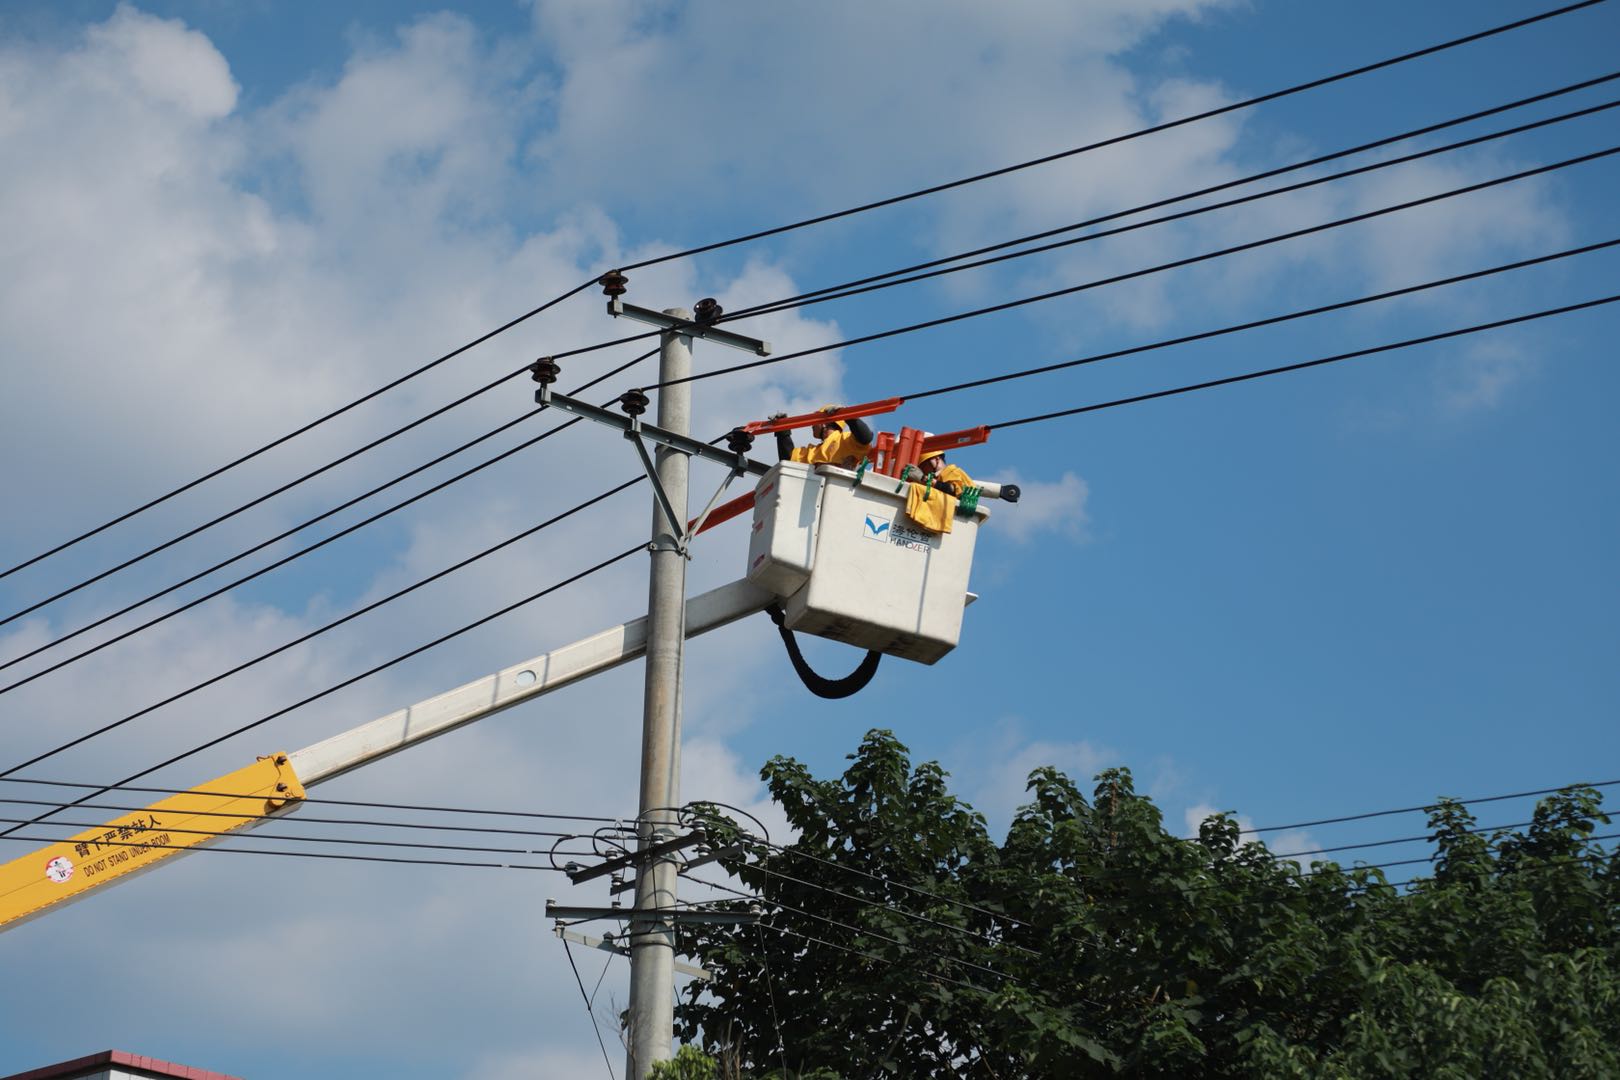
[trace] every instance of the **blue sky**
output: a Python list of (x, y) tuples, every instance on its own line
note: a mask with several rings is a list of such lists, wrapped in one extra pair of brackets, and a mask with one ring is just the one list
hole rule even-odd
[[(1542, 10), (1522, 2), (1333, 5), (1177, 0), (1002, 8), (509, 3), (296, 5), (178, 2), (9, 4), (0, 13), (0, 422), (8, 462), (0, 561), (9, 566), (417, 366), (610, 267), (1039, 156), (1385, 57)], [(1295, 374), (1002, 431), (958, 459), (973, 474), (1022, 482), (1026, 501), (995, 510), (981, 540), (961, 648), (931, 669), (890, 660), (861, 696), (828, 704), (799, 689), (763, 617), (690, 647), (684, 794), (760, 807), (757, 768), (778, 753), (833, 774), (869, 727), (888, 726), (1003, 828), (1030, 767), (1054, 763), (1079, 779), (1127, 764), (1179, 832), (1217, 808), (1262, 825), (1614, 777), (1620, 643), (1614, 426), (1616, 311), (1610, 307)], [(544, 899), (600, 900), (549, 875), (201, 855), (10, 933), (0, 1026), (0, 1070), (19, 1070), (112, 1046), (244, 1075), (573, 1076), (603, 1071), (571, 974), (540, 913)], [(918, 202), (632, 274), (630, 301), (663, 308), (715, 294), (731, 309), (1118, 210), (1608, 73), (1620, 15), (1610, 3), (1387, 71)], [(697, 384), (700, 434), (788, 408), (892, 396), (1325, 304), (1620, 236), (1613, 158), (1121, 285)], [(0, 699), (7, 765), (167, 696), (633, 476), (634, 456), (606, 431), (574, 430), (287, 568)], [(1620, 127), (1614, 112), (1153, 229), (745, 324), (785, 353), (1166, 262), (1610, 147)], [(34, 777), (101, 780), (133, 771), (321, 689), (576, 571), (645, 534), (646, 492), (624, 496), (308, 645), (27, 772)], [(936, 431), (1007, 421), (1613, 294), (1620, 260), (1611, 251), (1316, 318), (910, 404), (898, 419)], [(548, 698), (319, 789), (327, 797), (588, 814), (633, 815), (641, 675), (636, 667)], [(622, 335), (591, 291), (251, 465), (0, 583), (6, 614), (76, 582), (541, 355)], [(156, 777), (185, 788), (273, 750), (292, 749), (638, 614), (646, 572), (635, 559)], [(16, 656), (491, 429), (529, 406), (518, 381), (221, 527), (0, 630), (0, 658)], [(1295, 831), (1273, 842), (1278, 851), (1418, 834), (1407, 817)], [(1612, 84), (1378, 153), (1386, 156), (1613, 99)], [(741, 576), (744, 541), (736, 526), (710, 534), (691, 568), (694, 592)], [(623, 347), (564, 361), (569, 386), (635, 355)], [(1481, 808), (1482, 823), (1522, 821), (1528, 802)], [(835, 674), (856, 658), (830, 644), (810, 655)], [(625, 973), (615, 962), (601, 992), (623, 1002)], [(734, 359), (699, 345), (700, 367)]]

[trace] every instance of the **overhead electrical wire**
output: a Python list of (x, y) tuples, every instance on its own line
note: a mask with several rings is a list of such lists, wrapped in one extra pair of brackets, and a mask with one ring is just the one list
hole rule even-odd
[(1598, 114), (1620, 106), (1620, 100), (1612, 100), (1581, 109), (1351, 168), (1253, 193), (1024, 249), (926, 272), (912, 274), (857, 288), (846, 288), (779, 308), (766, 308), (763, 313), (768, 314), (790, 306), (798, 308), (1002, 263), (1194, 217), (1371, 173), (1576, 119)]
[[(1250, 250), (1257, 247), (1309, 234), (1331, 228), (1339, 227), (1343, 225), (1366, 220), (1375, 217), (1435, 201), (1442, 198), (1448, 198), (1458, 194), (1468, 193), (1499, 184), (1509, 182), (1556, 169), (1587, 162), (1611, 155), (1616, 152), (1620, 152), (1620, 147), (1610, 148), (1610, 149), (1593, 153), (1550, 165), (1523, 171), (1506, 177), (1502, 177), (1442, 193), (1418, 199), (1353, 216), (1281, 234), (1260, 240), (1219, 250), (1164, 264), (1092, 281), (1075, 286), (1068, 287), (1064, 289), (1037, 295), (1033, 297), (1028, 297), (998, 305), (958, 314), (905, 327), (884, 331), (877, 334), (851, 339), (828, 345), (817, 347), (762, 360), (732, 366), (705, 373), (696, 374), (673, 382), (686, 382), (715, 376), (721, 374), (726, 374), (759, 366), (769, 363), (777, 363), (788, 360), (853, 344), (861, 343), (888, 337), (920, 329), (929, 328), (960, 320), (999, 311), (1029, 303), (1052, 298), (1058, 296), (1068, 295), (1086, 289), (1095, 288), (1102, 285), (1111, 284), (1152, 273), (1156, 273), (1166, 269), (1177, 268), (1206, 260), (1207, 259), (1219, 257), (1236, 252)], [(279, 566), (308, 551), (324, 545), (337, 537), (332, 537), (305, 550), (305, 551), (293, 554), (274, 565)], [(242, 581), (249, 580), (259, 575), (255, 574), (209, 594), (193, 603), (199, 603), (220, 593), (226, 589), (234, 587)], [(52, 642), (37, 648), (24, 656), (15, 658), (3, 666), (9, 666), (9, 664), (36, 654), (44, 649), (52, 646), (56, 642)], [(99, 579), (103, 574), (89, 580), (57, 594), (53, 599), (58, 598), (78, 589), (91, 582)], [(392, 510), (374, 516), (337, 535), (345, 535), (387, 513)], [(143, 600), (101, 620), (90, 625), (99, 625), (119, 614), (126, 612), (136, 606), (147, 601)], [(490, 386), (498, 385), (517, 374), (526, 369), (519, 369), (519, 371), (503, 377), (495, 382), (487, 385), (486, 389)], [(1620, 104), (1620, 102), (1610, 102), (1592, 108), (1596, 109), (1608, 109)], [(31, 679), (47, 672), (55, 670), (63, 664), (47, 668), (29, 677)], [(971, 385), (983, 385), (988, 381), (997, 381), (995, 380), (982, 380), (969, 384), (958, 384), (958, 389)], [(69, 663), (96, 650), (92, 649), (61, 663)], [(638, 357), (616, 370), (624, 370), (644, 357)], [(49, 601), (47, 600), (26, 609), (18, 615), (31, 611)], [(463, 473), (450, 480), (446, 484), (455, 482), (471, 473)], [(15, 687), (23, 683), (14, 683), (9, 686), (0, 689), (0, 694)], [(527, 443), (523, 444), (523, 446), (531, 445), (540, 438), (546, 437), (547, 433)], [(134, 633), (154, 623), (149, 623), (128, 632)], [(145, 554), (151, 554), (169, 545), (165, 544)], [(1460, 275), (1457, 280), (1465, 280), (1470, 276), (1479, 276), (1477, 275)], [(129, 565), (146, 556), (139, 556), (135, 560), (131, 560), (123, 565)], [(506, 452), (505, 457), (523, 447), (519, 447)], [(947, 392), (944, 388), (927, 393), (940, 393)], [(1320, 178), (1316, 180), (1306, 182), (1313, 183), (1321, 182), (1321, 179), (1332, 179), (1330, 178)], [(1574, 249), (1578, 251), (1587, 250), (1595, 250), (1595, 246), (1584, 249)], [(196, 575), (181, 583), (183, 584), (196, 579)], [(1382, 167), (1382, 162), (1366, 168)], [(271, 566), (257, 573), (263, 573), (275, 567)], [(126, 634), (112, 640), (120, 640), (130, 635)], [(431, 489), (434, 491), (441, 490), (444, 485)], [(98, 649), (111, 642), (106, 642), (96, 647)], [(1111, 355), (1125, 355), (1123, 351)], [(666, 383), (659, 383), (654, 386), (669, 385)], [(160, 593), (146, 599), (155, 599)], [(74, 632), (75, 633), (83, 632), (86, 627)], [(603, 376), (594, 381), (598, 382), (607, 376)], [(1395, 159), (1401, 161), (1408, 160), (1407, 158)], [(1070, 362), (1069, 366), (1073, 366), (1077, 362)], [(486, 466), (494, 462), (485, 462)], [(415, 498), (424, 497), (426, 493)], [(1424, 154), (1436, 151), (1425, 151)], [(1491, 137), (1495, 136), (1483, 136), (1481, 138)], [(14, 614), (11, 618), (19, 617)], [(1470, 143), (1478, 140), (1469, 140)], [(172, 589), (180, 586), (171, 586)], [(1323, 310), (1331, 310), (1331, 307)], [(162, 621), (159, 619), (152, 622)], [(1583, 115), (1585, 111), (1583, 113), (1574, 115)], [(397, 506), (391, 509), (398, 509)], [(1203, 212), (1199, 210), (1194, 212)], [(350, 503), (344, 505), (353, 505)], [(1245, 197), (1251, 198), (1256, 196)], [(1251, 324), (1243, 324), (1246, 326)], [(206, 573), (211, 571), (203, 571)]]
[[(893, 966), (894, 962), (890, 959), (796, 931), (786, 927), (777, 926), (774, 922), (762, 921), (760, 925), (811, 943), (831, 948), (838, 951), (859, 956), (885, 966)], [(1531, 870), (1559, 869), (1566, 866), (1603, 860), (1614, 857), (1610, 855), (1590, 855), (1556, 859), (1532, 866), (1518, 868), (1515, 872), (1522, 873)], [(1140, 959), (1140, 954), (1126, 945), (1089, 941), (1087, 947), (1123, 957)], [(1251, 899), (1234, 903), (1223, 903), (1211, 905), (1201, 905), (1206, 909), (1233, 909), (1271, 901), (1261, 899)], [(1431, 882), (1433, 878), (1416, 878), (1401, 882), (1385, 883), (1386, 887), (1396, 889)], [(699, 883), (724, 891), (732, 892), (751, 900), (761, 901), (761, 899), (734, 889), (698, 879)], [(992, 990), (969, 983), (955, 983), (984, 994), (994, 994)], [(954, 982), (950, 977), (936, 974), (929, 976), (945, 982)], [(1129, 899), (1139, 902), (1152, 896), (1139, 895)], [(1097, 1007), (1103, 1007), (1091, 999), (1079, 998)], [(921, 949), (925, 946), (911, 945), (911, 949)]]
[(595, 283), (593, 278), (457, 348), (283, 435), (204, 474), (72, 538), (0, 572), (1, 579), (39, 562), (161, 504), (267, 452), (395, 388), (493, 338), (583, 291)]
[[(1327, 175), (1093, 233), (972, 262), (962, 260), (1132, 216), (1392, 144), (1432, 132), (1620, 79), (1618, 71), (1479, 111), (1177, 195), (1162, 198), (1081, 221), (798, 294), (725, 313), (708, 325), (694, 320), (689, 326), (694, 330), (882, 290), (1056, 250), (1339, 181), (1605, 112), (1620, 105), (1620, 101), (1609, 101)], [(665, 331), (651, 330), (550, 353), (549, 359), (561, 360), (658, 336)], [(848, 341), (820, 348), (836, 348)]]
[[(534, 409), (390, 480), (206, 568), (32, 649), (0, 663), (0, 670), (13, 666), (101, 626), (299, 532), (532, 418), (543, 410)], [(282, 558), (207, 594), (196, 598), (123, 635), (98, 643), (95, 649), (84, 651), (63, 663), (69, 663), (238, 586), (274, 570), (358, 530), (540, 442), (578, 421), (570, 421), (525, 441), (478, 465), (454, 476)]]
[[(1245, 834), (1295, 830), (1416, 812), (1424, 812), (1438, 809), (1442, 804), (1441, 799), (1428, 804), (1370, 811), (1289, 824), (1249, 828), (1240, 831)], [(1605, 781), (1573, 783), (1555, 787), (1504, 794), (1461, 799), (1451, 799), (1443, 801), (1465, 805), (1487, 803), (1561, 793), (1577, 788), (1602, 788), (1620, 785), (1620, 778)]]
[[(780, 855), (786, 855), (872, 881), (938, 902), (950, 905), (1019, 927), (1034, 929), (1032, 925), (1000, 911), (941, 894), (895, 878), (822, 857), (795, 847), (775, 843), (753, 834), (749, 842)], [(1438, 803), (1381, 810), (1283, 825), (1240, 830), (1242, 835), (1273, 831), (1291, 830), (1435, 809)], [(1597, 782), (1577, 782), (1556, 787), (1454, 800), (1450, 801), (1465, 806), (1562, 793), (1585, 788), (1601, 788), (1620, 785), (1620, 779)], [(1346, 845), (1345, 848), (1378, 846), (1405, 841), (1380, 840), (1364, 845)], [(1484, 832), (1515, 826), (1496, 826), (1467, 830), (1471, 832)], [(1270, 854), (1275, 859), (1290, 859), (1312, 851), (1288, 855)]]
[(653, 258), (618, 268), (627, 271), (696, 255), (883, 208), (1028, 169), (1238, 111), (1435, 54), (1597, 5), (1605, 0), (1585, 0), (1511, 22), (1274, 91), (1051, 154), (834, 212)]
[(0, 625), (7, 624), (132, 566), (233, 517), (367, 452), (464, 403), (514, 378), (520, 371), (507, 374), (376, 439), (211, 519), (71, 586), (0, 618)]
[[(762, 239), (944, 192), (1242, 110), (1442, 52), (1593, 7), (1606, 0), (1580, 1), (1281, 89), (1041, 157), (835, 211), (626, 264), (620, 270), (639, 269)], [(1, 579), (77, 544), (263, 454), (493, 338), (591, 287), (598, 280), (593, 277), (477, 338), (292, 431), (194, 479), (20, 563), (0, 571)]]
[(566, 957), (580, 989), (581, 996), (592, 1022), (592, 1026), (611, 1080), (616, 1080), (616, 1075), (611, 1064), (592, 1003), (591, 998), (585, 990), (582, 978), (572, 956), (570, 943), (567, 938), (562, 938)]
[[(462, 852), (476, 854), (593, 856), (591, 851), (542, 850), (402, 841), (392, 841), (343, 837), (307, 836), (284, 833), (232, 830), (211, 830), (163, 826), (163, 833), (232, 839), (276, 841), (440, 851)], [(102, 823), (56, 821), (37, 823), (29, 819), (0, 817), (0, 823), (21, 825), (38, 824), (53, 827), (87, 830), (102, 827)], [(53, 842), (59, 843), (71, 840), (72, 836), (56, 838)], [(129, 841), (137, 846), (139, 841)]]
[[(1503, 325), (1507, 325), (1516, 322), (1523, 321), (1530, 318), (1537, 318), (1552, 314), (1564, 313), (1570, 311), (1597, 304), (1610, 302), (1614, 299), (1620, 299), (1620, 297), (1613, 297), (1603, 300), (1592, 301), (1585, 304), (1575, 305), (1563, 308), (1555, 309), (1533, 315), (1524, 316), (1511, 320), (1504, 320), (1496, 323), (1486, 324), (1483, 327), (1471, 328), (1469, 330), (1449, 332), (1443, 335), (1437, 335), (1408, 342), (1399, 343), (1389, 346), (1383, 346), (1376, 350), (1367, 350), (1370, 351), (1383, 351), (1389, 348), (1394, 348), (1422, 341), (1436, 340), (1440, 337), (1451, 336), (1457, 333), (1471, 332), (1475, 329), (1492, 328)], [(1243, 376), (1237, 376), (1230, 379), (1222, 380), (1218, 380), (1212, 383), (1204, 384), (1199, 384), (1195, 387), (1185, 388), (1173, 391), (1166, 391), (1153, 395), (1147, 395), (1152, 397), (1161, 396), (1170, 393), (1184, 392), (1189, 389), (1200, 388), (1205, 388), (1212, 385), (1221, 385), (1227, 382), (1236, 381), (1241, 381), (1245, 379), (1258, 377), (1264, 374), (1270, 374), (1279, 373), (1283, 370), (1296, 370), (1301, 366), (1309, 366), (1318, 363), (1330, 362), (1331, 360), (1347, 358), (1345, 353), (1340, 356), (1317, 361), (1307, 362), (1307, 365), (1291, 365), (1283, 369), (1274, 369), (1258, 373), (1253, 373)], [(1602, 156), (1615, 152), (1615, 150), (1609, 150), (1592, 155), (1588, 155), (1584, 158), (1574, 159), (1556, 166), (1550, 166), (1519, 175), (1533, 175), (1537, 173), (1546, 171), (1551, 168), (1560, 167), (1566, 164), (1572, 164)], [(1052, 414), (1042, 417), (1034, 417), (1016, 421), (1010, 421), (998, 426), (1013, 426), (1017, 424), (1034, 422), (1040, 419), (1048, 419), (1053, 417), (1053, 415), (1071, 415), (1073, 411), (1060, 414)], [(1106, 407), (1106, 402), (1104, 405), (1083, 407), (1084, 409), (1074, 411), (1089, 411), (1095, 408)], [(1354, 354), (1347, 355), (1365, 355), (1365, 351), (1361, 351)], [(1506, 178), (1505, 179), (1486, 183), (1504, 182)], [(1139, 398), (1129, 400), (1143, 400), (1146, 398)], [(1520, 178), (1516, 175), (1513, 179)], [(1472, 188), (1468, 190), (1478, 189)]]
[[(438, 832), (453, 832), (534, 837), (572, 838), (584, 835), (576, 831), (537, 830), (481, 825), (453, 825), (425, 822), (389, 821), (360, 818), (333, 818), (308, 815), (300, 812), (277, 819), (300, 825), (337, 825)], [(110, 810), (130, 813), (151, 810), (150, 806), (134, 806), (96, 802), (78, 803), (80, 809)], [(0, 804), (27, 806), (60, 806), (59, 801), (0, 797)], [(216, 817), (241, 818), (238, 812), (186, 809), (186, 817)], [(203, 794), (189, 791), (184, 794)]]
[(1204, 340), (1403, 296), (1603, 250), (1620, 245), (1620, 237), (1514, 261), (1487, 268), (1343, 301), (1297, 310), (1263, 318), (1073, 359), (994, 375), (900, 395), (908, 402), (1081, 366), (1107, 360)]
[[(1388, 299), (1601, 250), (1620, 245), (1620, 237), (1365, 296), (1080, 358), (904, 394), (905, 400), (915, 400), (1066, 369), (1110, 359), (1206, 339)], [(269, 572), (473, 474), (579, 421), (576, 417), (486, 461), (279, 560), (198, 597), (159, 616), (0, 689), (2, 694), (116, 643)], [(194, 580), (210, 571), (204, 571), (70, 633), (0, 664), (1, 671)], [(251, 548), (210, 569), (217, 569), (251, 552)], [(533, 415), (532, 411), (510, 423), (516, 423)], [(266, 544), (290, 534), (285, 532)]]
[(1, 772), (1, 779), (150, 713), (224, 680), (355, 619), (461, 569), (510, 545), (535, 534), (641, 482), (645, 477), (635, 477), (494, 545), (352, 611), (252, 658), (130, 714)]
[(1352, 359), (1368, 356), (1590, 309), (1620, 301), (1620, 293), (1507, 318), (1313, 359), (1122, 398), (1000, 422), (985, 426), (998, 430), (1078, 415), (1299, 371)]
[[(152, 849), (245, 855), (349, 861), (388, 864), (464, 868), (497, 869), (562, 872), (560, 868), (547, 865), (479, 862), (456, 860), (403, 858), (399, 857), (342, 853), (273, 850), (207, 845), (201, 846), (142, 844), (135, 842), (103, 841), (105, 846), (139, 846)], [(61, 839), (14, 835), (13, 831), (17, 826), (0, 833), (0, 840), (33, 843), (59, 843)]]
[[(1296, 869), (1286, 877), (1272, 882), (1249, 883), (1260, 889), (1292, 891), (1308, 879), (1361, 871), (1386, 869), (1435, 862), (1436, 855), (1341, 867), (1337, 862), (1324, 861), (1314, 864), (1312, 869)], [(1128, 895), (1114, 896), (1087, 895), (1086, 902), (1094, 907), (1104, 904), (1136, 904), (1157, 898), (1174, 899), (1185, 898), (1187, 894), (1231, 887), (1233, 883), (1216, 881), (1161, 889), (1133, 889)], [(799, 883), (812, 890), (894, 913), (905, 913), (890, 901), (854, 896), (818, 883), (805, 881)], [(1080, 884), (1115, 884), (1150, 880), (1150, 876), (1137, 871), (1123, 871), (1115, 873), (1092, 873), (1081, 876)], [(1551, 865), (1566, 865), (1576, 862), (1608, 860), (1620, 855), (1620, 849), (1571, 858), (1559, 857), (1526, 867), (1514, 867), (1509, 873)], [(775, 903), (784, 910), (821, 918), (809, 912), (688, 875), (688, 879), (707, 886), (768, 903)], [(1204, 910), (1236, 908), (1274, 901), (1277, 896), (1252, 897), (1235, 901), (1198, 904)], [(1584, 836), (1582, 843), (1596, 843), (1620, 838), (1620, 832)], [(1031, 930), (1046, 929), (1035, 924), (999, 916), (1003, 920)], [(1093, 941), (1092, 946), (1117, 951), (1116, 947)], [(1402, 885), (1431, 879), (1412, 879)], [(823, 918), (846, 929), (847, 925)], [(1014, 943), (997, 941), (998, 946)]]
[[(588, 568), (421, 645), (255, 720), (237, 727), (109, 785), (100, 786), (88, 795), (60, 805), (59, 809), (66, 809), (98, 797), (108, 791), (126, 785), (314, 702), (477, 628), (644, 550), (644, 544), (637, 544)], [(132, 714), (17, 766), (0, 775), (7, 776), (35, 761), (39, 761), (128, 722), (139, 714)], [(49, 811), (32, 819), (39, 823), (57, 811)], [(0, 831), (0, 837), (14, 833), (21, 825)]]
[(802, 306), (799, 302), (890, 279), (1029, 243), (1242, 186), (1390, 145), (1607, 83), (1620, 77), (1620, 72), (1612, 72), (1547, 91), (1310, 158), (1084, 220), (869, 276), (809, 291), (786, 299), (753, 306), (722, 315), (716, 322), (726, 322), (788, 307)]
[(796, 359), (811, 353), (884, 339), (951, 324), (1166, 271), (1184, 267), (1361, 222), (1470, 193), (1596, 161), (1620, 153), (1620, 144), (1571, 158), (1322, 223), (1195, 255), (1058, 289), (853, 338), (829, 345), (736, 364), (642, 386), (643, 391), (705, 380)]
[[(1398, 165), (1605, 111), (1620, 106), (1620, 99), (1285, 186), (1020, 251), (911, 276), (899, 275), (1127, 216), (1345, 156), (1620, 78), (1616, 72), (1421, 128), (1249, 176), (994, 245), (746, 309), (716, 321), (726, 321), (820, 303), (985, 266), (1208, 213)], [(140, 562), (303, 483), (513, 379), (527, 370), (526, 366), (514, 370), (400, 428), (183, 533), (1, 619), (2, 626)], [(519, 423), (514, 420), (390, 481), (178, 583), (75, 630), (65, 637), (76, 636), (321, 520)], [(653, 331), (554, 353), (551, 359), (560, 359), (658, 335), (664, 331)], [(640, 362), (650, 351), (585, 385), (591, 386)], [(6, 667), (54, 646), (62, 637), (0, 665)], [(794, 354), (800, 356), (852, 344), (841, 342)]]
[[(60, 662), (30, 675), (27, 679), (0, 688), (0, 694), (85, 657), (266, 574), (495, 465), (579, 422), (577, 417), (526, 440), (490, 458), (317, 541), (131, 629), (107, 639)], [(536, 408), (429, 461), (232, 556), (44, 644), (0, 663), (2, 671), (100, 626), (286, 538), (536, 416), (545, 410)], [(653, 354), (647, 352), (569, 392), (576, 395)]]
[[(1297, 861), (1302, 857), (1378, 847), (1433, 841), (1432, 833), (1413, 836), (1321, 847), (1289, 852), (1269, 852), (1270, 857), (1276, 860)], [(1469, 834), (1480, 834), (1524, 828), (1534, 825), (1534, 820), (1499, 825), (1471, 827), (1459, 831)]]
[[(767, 899), (733, 887), (688, 875), (686, 880), (723, 892), (770, 905), (780, 911), (797, 915), (904, 949), (919, 947), (869, 927), (860, 927), (773, 899)], [(994, 968), (961, 958), (930, 952), (936, 959), (1008, 980), (1016, 984), (1022, 984), (1023, 980)], [(899, 910), (878, 902), (862, 901), (891, 912), (902, 914)]]
[[(509, 817), (543, 820), (559, 820), (617, 824), (629, 820), (622, 817), (607, 817), (586, 815), (460, 807), (429, 804), (415, 804), (330, 798), (306, 795), (300, 802), (304, 805), (324, 805), (456, 815)], [(6, 777), (1, 783), (84, 789), (95, 789), (99, 792), (115, 791), (145, 794), (176, 795), (182, 794), (239, 798), (243, 793), (189, 788), (160, 787), (129, 784), (110, 784), (75, 782), (34, 778)]]

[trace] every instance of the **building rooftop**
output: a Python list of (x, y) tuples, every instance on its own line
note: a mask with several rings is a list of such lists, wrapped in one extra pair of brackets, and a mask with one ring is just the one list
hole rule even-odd
[(108, 1050), (81, 1058), (5, 1076), (1, 1080), (170, 1080), (241, 1080), (241, 1078), (200, 1068), (183, 1065), (117, 1050)]

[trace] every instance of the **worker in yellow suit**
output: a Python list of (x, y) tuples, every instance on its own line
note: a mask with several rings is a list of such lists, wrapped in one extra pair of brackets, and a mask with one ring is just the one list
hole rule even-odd
[(904, 478), (911, 481), (908, 493), (906, 512), (919, 526), (933, 532), (950, 533), (956, 512), (958, 497), (974, 485), (970, 477), (959, 467), (946, 461), (943, 451), (935, 450), (922, 454), (917, 465), (907, 467)]
[[(778, 431), (776, 435), (780, 460), (789, 460), (810, 465), (827, 464), (853, 469), (870, 453), (874, 440), (874, 435), (869, 425), (859, 417), (847, 421), (837, 420), (812, 425), (811, 433), (816, 442), (802, 447), (793, 446), (791, 431)], [(824, 413), (835, 413), (840, 406), (828, 405), (818, 411)], [(786, 414), (778, 413), (769, 418), (774, 420), (783, 418)]]

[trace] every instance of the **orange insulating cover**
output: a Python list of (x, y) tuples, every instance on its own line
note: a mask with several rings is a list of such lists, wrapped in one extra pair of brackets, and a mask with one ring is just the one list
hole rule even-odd
[[(718, 506), (712, 511), (702, 527), (696, 532), (700, 533), (751, 510), (755, 502), (755, 492), (749, 492)], [(688, 522), (689, 531), (697, 520), (695, 518)]]
[(842, 408), (829, 413), (820, 411), (774, 420), (755, 421), (743, 426), (742, 430), (753, 435), (765, 434), (812, 426), (819, 424), (892, 412), (905, 402), (903, 398), (891, 398)]

